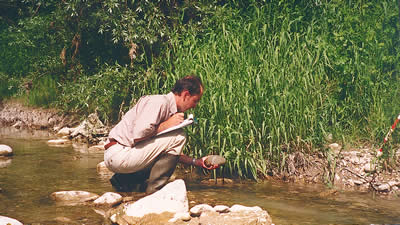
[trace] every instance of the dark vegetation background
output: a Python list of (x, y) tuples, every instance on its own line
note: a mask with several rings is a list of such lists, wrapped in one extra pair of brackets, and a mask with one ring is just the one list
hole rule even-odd
[[(326, 150), (324, 146), (332, 142), (351, 144), (367, 143), (378, 149), (390, 127), (400, 111), (400, 80), (399, 76), (400, 44), (400, 0), (280, 0), (214, 1), (156, 0), (152, 1), (92, 0), (0, 0), (0, 99), (16, 99), (29, 105), (56, 108), (85, 115), (96, 111), (105, 124), (114, 125), (142, 94), (167, 93), (177, 78), (192, 73), (199, 75), (204, 81), (206, 92), (195, 114), (200, 124), (189, 129), (188, 153), (198, 157), (207, 154), (221, 154), (228, 159), (227, 168), (231, 174), (255, 178), (266, 173), (272, 168), (282, 169), (289, 154), (299, 151), (309, 153)], [(385, 146), (384, 157), (394, 157), (392, 145), (399, 142), (400, 135), (394, 131), (391, 142)]]

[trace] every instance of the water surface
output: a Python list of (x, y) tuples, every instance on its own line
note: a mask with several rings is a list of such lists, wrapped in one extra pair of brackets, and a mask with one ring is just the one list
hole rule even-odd
[[(107, 179), (98, 175), (96, 171), (97, 164), (103, 160), (103, 155), (74, 150), (73, 146), (61, 147), (52, 147), (47, 145), (46, 141), (52, 138), (47, 132), (38, 132), (34, 133), (6, 128), (0, 128), (0, 144), (10, 145), (14, 151), (14, 155), (5, 167), (0, 169), (0, 215), (6, 216), (17, 219), (25, 224), (105, 224), (103, 217), (95, 212), (93, 208), (86, 206), (68, 206), (57, 204), (49, 197), (51, 193), (64, 190), (80, 190), (93, 192), (100, 195), (108, 191), (113, 191)], [(187, 181), (188, 196), (191, 205), (202, 203), (213, 205), (220, 204), (230, 206), (237, 204), (248, 206), (259, 206), (268, 211), (275, 224), (391, 224), (400, 223), (400, 199), (389, 200), (381, 197), (375, 197), (370, 193), (342, 192), (326, 197), (321, 197), (320, 193), (328, 190), (325, 186), (317, 185), (304, 185), (266, 181), (262, 183), (249, 183), (228, 185), (212, 184), (208, 185)]]

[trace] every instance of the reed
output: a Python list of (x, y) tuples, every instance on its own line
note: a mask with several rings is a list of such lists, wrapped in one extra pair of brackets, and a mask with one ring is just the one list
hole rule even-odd
[[(357, 22), (367, 17), (368, 11), (355, 12), (350, 3), (344, 7), (327, 2), (325, 6), (315, 7), (318, 12), (307, 18), (305, 14), (288, 12), (270, 21), (269, 12), (274, 12), (273, 3), (254, 8), (250, 16), (245, 17), (239, 11), (226, 13), (220, 8), (215, 13), (211, 28), (203, 33), (188, 29), (184, 36), (174, 37), (169, 64), (174, 65), (175, 70), (169, 72), (178, 77), (193, 71), (201, 77), (205, 83), (206, 91), (196, 113), (201, 123), (191, 129), (188, 149), (195, 156), (202, 156), (208, 154), (219, 154), (227, 158), (228, 171), (233, 175), (256, 178), (260, 175), (264, 175), (272, 167), (282, 168), (285, 163), (285, 156), (296, 151), (309, 151), (308, 146), (323, 146), (326, 135), (331, 134), (335, 137), (347, 137), (347, 141), (382, 137), (383, 125), (388, 120), (384, 117), (400, 109), (398, 105), (388, 105), (394, 97), (400, 93), (398, 87), (387, 90), (389, 81), (399, 80), (390, 76), (395, 71), (385, 71), (380, 58), (389, 57), (387, 49), (381, 48), (379, 38), (358, 33), (365, 28), (380, 30), (369, 26), (371, 21), (363, 27), (356, 27), (354, 32), (338, 23), (343, 18)], [(377, 23), (385, 23), (383, 18)], [(319, 19), (321, 12), (324, 20)], [(378, 7), (386, 7), (383, 3)]]

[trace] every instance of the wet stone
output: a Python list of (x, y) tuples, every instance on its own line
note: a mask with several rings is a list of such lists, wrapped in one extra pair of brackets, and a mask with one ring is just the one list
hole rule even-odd
[(214, 207), (214, 210), (217, 212), (222, 213), (226, 213), (230, 211), (228, 206), (222, 205), (218, 205)]
[(22, 223), (15, 219), (4, 216), (1, 216), (0, 214), (0, 224), (9, 225), (23, 225)]
[(210, 211), (215, 211), (215, 209), (211, 206), (207, 204), (201, 204), (197, 205), (191, 208), (190, 211), (191, 216), (200, 216), (203, 212)]
[(53, 139), (55, 140), (51, 140), (47, 141), (47, 144), (51, 146), (59, 146), (57, 147), (63, 146), (67, 146), (72, 143), (71, 142), (69, 139)]
[(7, 145), (1, 144), (0, 145), (0, 157), (3, 156), (11, 156), (13, 153), (13, 151), (11, 147)]
[(105, 193), (94, 201), (93, 203), (97, 205), (107, 205), (112, 206), (118, 204), (122, 202), (122, 197), (120, 194), (112, 192), (107, 192)]
[(84, 191), (58, 191), (60, 192), (55, 192), (51, 194), (51, 198), (56, 201), (63, 202), (83, 202), (92, 201), (98, 198), (100, 196), (99, 195), (92, 193)]

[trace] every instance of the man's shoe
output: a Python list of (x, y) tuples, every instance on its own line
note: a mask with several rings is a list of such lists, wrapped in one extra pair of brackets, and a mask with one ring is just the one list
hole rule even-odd
[(124, 185), (123, 179), (120, 179), (125, 175), (116, 173), (111, 177), (110, 182), (111, 183), (113, 188), (118, 192), (128, 192), (132, 191), (132, 190), (126, 182)]

